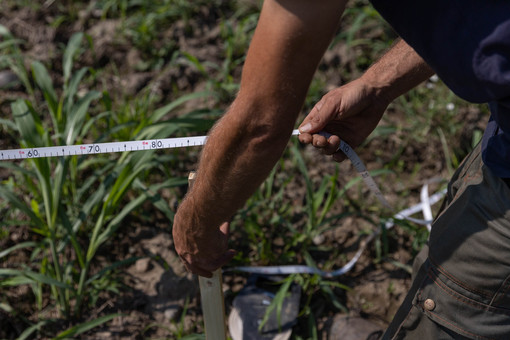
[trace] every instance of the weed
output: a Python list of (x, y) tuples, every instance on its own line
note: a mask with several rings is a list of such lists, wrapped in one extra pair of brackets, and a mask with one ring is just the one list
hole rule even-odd
[[(117, 268), (133, 263), (137, 258), (133, 257), (108, 264), (99, 270), (92, 271), (91, 266), (99, 249), (112, 238), (126, 217), (149, 200), (171, 220), (174, 214), (158, 194), (161, 189), (175, 187), (185, 183), (185, 179), (171, 175), (164, 180), (145, 185), (142, 180), (167, 161), (165, 157), (157, 158), (154, 150), (142, 153), (124, 153), (117, 159), (98, 155), (92, 159), (80, 157), (30, 158), (19, 165), (1, 162), (0, 166), (14, 171), (15, 180), (4, 182), (0, 189), (0, 196), (3, 200), (2, 207), (6, 212), (2, 223), (14, 225), (21, 223), (27, 225), (33, 234), (34, 241), (20, 243), (2, 251), (0, 255), (1, 259), (16, 251), (24, 251), (30, 254), (31, 262), (12, 268), (0, 268), (0, 289), (27, 284), (31, 286), (38, 311), (54, 306), (62, 318), (82, 321), (85, 308), (93, 305), (105, 290), (118, 292), (113, 274)], [(92, 107), (104, 103), (109, 110), (107, 94), (92, 90), (77, 94), (88, 68), (73, 71), (73, 61), (81, 51), (83, 34), (79, 33), (72, 36), (63, 54), (62, 67), (63, 88), (56, 89), (46, 67), (36, 60), (30, 65), (35, 86), (34, 93), (40, 94), (45, 102), (38, 103), (35, 95), (33, 100), (17, 100), (10, 105), (15, 124), (10, 127), (18, 134), (21, 146), (27, 149), (29, 157), (35, 147), (78, 144), (91, 135), (92, 125), (117, 119), (126, 123), (120, 129), (113, 124), (100, 136), (114, 137), (119, 135), (135, 139), (150, 139), (166, 137), (172, 133), (209, 128), (211, 124), (202, 119), (208, 112), (196, 112), (187, 117), (167, 119), (169, 113), (186, 101), (207, 95), (203, 93), (190, 95), (155, 110), (142, 119), (139, 111), (128, 120), (119, 113), (108, 111), (92, 114)], [(115, 314), (79, 323), (57, 335), (57, 339), (77, 335), (112, 319)], [(7, 64), (17, 67), (23, 63), (16, 60), (18, 53)], [(44, 326), (37, 323), (29, 328), (35, 332)], [(50, 305), (46, 306), (45, 298), (49, 293)], [(24, 74), (24, 69), (17, 69), (18, 74)]]

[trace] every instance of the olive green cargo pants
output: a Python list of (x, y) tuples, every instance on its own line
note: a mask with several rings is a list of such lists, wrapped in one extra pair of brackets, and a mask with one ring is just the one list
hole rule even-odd
[(450, 181), (447, 196), (441, 210), (432, 226), (428, 247), (422, 250), (415, 260), (413, 286), (382, 339), (415, 339), (419, 340), (438, 339), (510, 339), (510, 188), (505, 181), (493, 175), (482, 162), (479, 145), (463, 162)]

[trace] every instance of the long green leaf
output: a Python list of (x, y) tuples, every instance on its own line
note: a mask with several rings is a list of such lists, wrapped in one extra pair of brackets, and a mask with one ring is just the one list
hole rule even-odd
[(274, 309), (276, 315), (278, 327), (282, 326), (281, 325), (281, 312), (284, 300), (288, 292), (295, 276), (291, 275), (284, 280), (284, 282), (267, 308), (263, 318), (259, 325), (259, 331), (262, 330), (264, 326), (267, 322)]
[[(29, 79), (28, 73), (24, 63), (24, 59), (18, 46), (18, 44), (13, 44), (15, 45), (11, 45), (10, 50), (12, 50), (12, 54), (4, 57), (6, 57), (7, 63), (12, 71), (17, 75), (21, 82), (25, 87), (28, 94), (32, 96), (33, 94), (33, 90), (32, 85)], [(0, 25), (0, 36), (2, 36), (6, 42), (9, 41), (17, 41), (5, 26)]]
[(320, 286), (322, 291), (326, 294), (327, 294), (332, 304), (339, 310), (345, 313), (349, 312), (348, 311), (347, 308), (343, 305), (334, 293), (329, 285), (325, 284), (321, 284)]
[(73, 63), (75, 55), (76, 55), (80, 48), (83, 36), (83, 32), (78, 32), (73, 35), (69, 40), (63, 55), (63, 69), (64, 81), (66, 84), (70, 77)]
[(37, 243), (28, 241), (30, 242), (23, 242), (4, 250), (0, 252), (0, 258), (7, 256), (7, 255), (16, 250), (25, 248), (34, 247), (38, 244)]
[(10, 191), (4, 187), (0, 185), (0, 197), (2, 197), (11, 204), (11, 205), (27, 215), (30, 219), (30, 224), (37, 226), (43, 225), (44, 223), (32, 210), (29, 206), (20, 200)]
[(102, 233), (98, 236), (96, 241), (94, 245), (93, 244), (94, 250), (94, 254), (98, 247), (103, 243), (110, 237), (122, 221), (128, 214), (139, 206), (144, 203), (147, 198), (145, 194), (137, 196), (137, 198), (131, 201), (117, 214), (115, 216), (108, 224)]
[(14, 172), (19, 173), (26, 175), (30, 177), (36, 177), (36, 173), (23, 167), (18, 165), (18, 164), (10, 162), (0, 162), (0, 168), (3, 168), (11, 170)]
[(181, 340), (206, 340), (206, 338), (205, 334), (189, 334), (191, 335), (187, 335), (181, 338)]
[(211, 92), (193, 92), (195, 93), (188, 94), (181, 97), (162, 107), (154, 111), (151, 117), (151, 122), (157, 122), (161, 119), (167, 114), (172, 111), (179, 106), (190, 100), (201, 98), (206, 98), (211, 96), (214, 94)]
[(93, 320), (82, 323), (62, 332), (55, 337), (54, 340), (67, 339), (72, 338), (87, 331), (92, 329), (105, 323), (111, 320), (116, 317), (122, 314), (111, 314), (109, 315), (103, 316)]
[(120, 261), (118, 261), (102, 269), (97, 273), (91, 277), (86, 281), (86, 285), (90, 284), (92, 282), (97, 279), (102, 277), (105, 274), (113, 270), (133, 263), (142, 258), (143, 257), (133, 257)]
[(12, 313), (14, 311), (14, 307), (13, 309), (9, 304), (2, 302), (0, 304), (0, 309), (3, 310), (8, 313)]
[(18, 45), (22, 44), (24, 41), (20, 39), (11, 39), (6, 41), (0, 42), (0, 50), (11, 46)]
[[(33, 76), (38, 86), (42, 91), (47, 103), (55, 123), (58, 110), (58, 100), (53, 84), (52, 79), (47, 70), (43, 65), (43, 64), (35, 60), (32, 64), (32, 68)], [(57, 128), (57, 126), (54, 127)]]
[(337, 166), (335, 174), (329, 178), (330, 186), (329, 194), (328, 195), (326, 199), (321, 213), (317, 221), (317, 224), (321, 224), (325, 217), (332, 207), (334, 203), (338, 197), (338, 193), (337, 184), (336, 182), (338, 177), (338, 168)]
[(34, 280), (25, 276), (13, 276), (8, 278), (0, 280), (0, 287), (14, 287), (27, 284), (32, 284), (36, 283)]
[[(112, 112), (108, 111), (106, 111), (92, 117), (89, 117), (84, 124), (81, 130), (80, 136), (78, 137), (83, 138), (87, 135), (87, 134), (91, 127), (93, 126), (101, 119), (112, 115)], [(99, 142), (100, 138), (98, 138)]]
[(85, 266), (84, 254), (82, 249), (77, 238), (76, 232), (74, 231), (72, 226), (66, 214), (63, 210), (64, 209), (60, 209), (59, 212), (61, 219), (63, 225), (67, 232), (67, 234), (70, 239), (80, 266), (83, 269)]
[(15, 123), (10, 120), (0, 118), (0, 125), (2, 125), (6, 126), (11, 129), (15, 131), (19, 130), (18, 129)]
[(292, 145), (291, 149), (294, 159), (297, 164), (301, 174), (304, 178), (306, 187), (306, 206), (308, 217), (308, 222), (309, 228), (314, 226), (316, 223), (316, 215), (314, 209), (314, 198), (313, 194), (314, 192), (312, 183), (310, 179), (306, 165), (303, 158), (296, 145)]
[(41, 130), (42, 124), (39, 119), (30, 108), (27, 102), (23, 100), (19, 99), (14, 102), (11, 105), (12, 114), (18, 130), (23, 140), (27, 145), (27, 147), (38, 147), (43, 146), (43, 142), (41, 138)]
[(67, 112), (68, 118), (65, 130), (66, 140), (66, 144), (69, 145), (73, 144), (79, 134), (89, 107), (92, 101), (101, 97), (101, 93), (97, 91), (90, 91), (72, 107), (70, 112)]
[(24, 272), (21, 270), (9, 268), (0, 268), (0, 276), (8, 276), (23, 275)]
[(64, 99), (64, 105), (63, 109), (68, 115), (74, 102), (75, 97), (78, 91), (78, 87), (81, 81), (87, 72), (88, 68), (82, 68), (73, 75), (67, 87), (65, 87), (63, 95)]
[(133, 155), (133, 158), (140, 156), (139, 161), (136, 162), (134, 166), (129, 165), (124, 168), (119, 176), (116, 181), (110, 192), (106, 201), (105, 202), (105, 206), (110, 210), (116, 206), (125, 193), (130, 187), (134, 179), (144, 170), (150, 167), (152, 164), (145, 162), (152, 158), (153, 152), (144, 152), (143, 155)]
[(24, 330), (21, 334), (16, 340), (23, 340), (27, 339), (31, 337), (32, 333), (39, 330), (44, 326), (50, 323), (52, 321), (48, 320), (41, 320), (43, 321), (39, 321), (38, 323), (31, 326)]
[(63, 282), (61, 282), (47, 275), (42, 274), (27, 270), (23, 270), (23, 274), (37, 282), (50, 285), (51, 286), (53, 286), (66, 289), (73, 290), (73, 288), (69, 285)]

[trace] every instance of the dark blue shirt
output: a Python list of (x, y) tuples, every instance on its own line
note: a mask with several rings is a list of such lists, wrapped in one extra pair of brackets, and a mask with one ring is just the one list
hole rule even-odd
[(395, 30), (434, 70), (437, 74), (452, 91), (465, 100), (478, 103), (488, 102), (491, 110), (491, 117), (482, 141), (482, 156), (485, 164), (499, 177), (510, 178), (510, 0), (371, 0), (374, 6)]

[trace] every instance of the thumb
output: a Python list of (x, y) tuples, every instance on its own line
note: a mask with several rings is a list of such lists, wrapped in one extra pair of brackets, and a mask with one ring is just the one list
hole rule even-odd
[(317, 102), (310, 112), (306, 117), (298, 128), (300, 133), (307, 133), (311, 134), (316, 133), (324, 129), (328, 122), (325, 116), (324, 118), (324, 113), (321, 113), (321, 108), (322, 110), (324, 104), (324, 100)]

